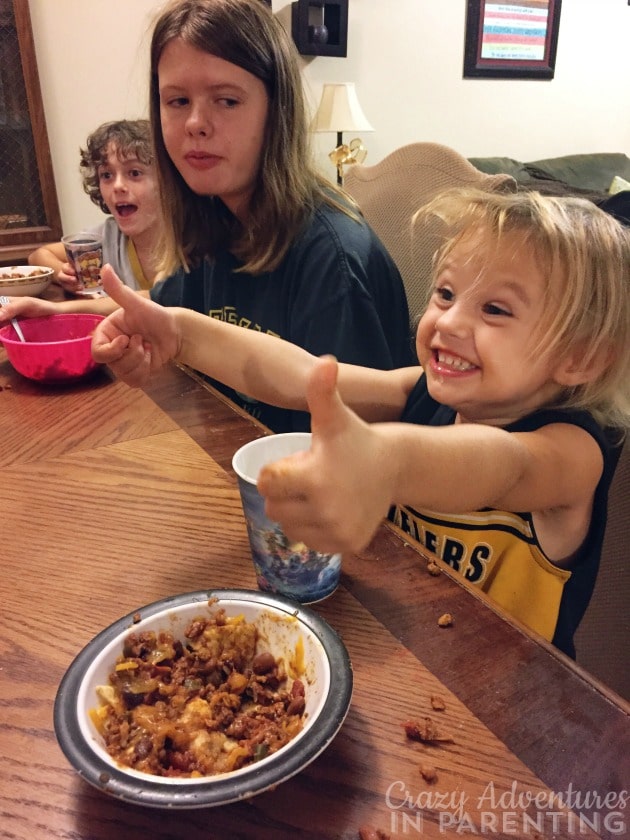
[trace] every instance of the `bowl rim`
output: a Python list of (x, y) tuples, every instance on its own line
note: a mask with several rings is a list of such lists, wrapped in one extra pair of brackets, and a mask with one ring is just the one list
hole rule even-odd
[[(56, 737), (64, 755), (86, 781), (103, 792), (126, 801), (154, 808), (187, 809), (216, 806), (245, 800), (287, 780), (302, 770), (324, 751), (338, 732), (349, 710), (353, 688), (353, 672), (348, 652), (338, 633), (321, 617), (307, 607), (281, 595), (253, 590), (231, 589), (208, 589), (172, 596), (153, 602), (122, 617), (98, 633), (77, 655), (62, 678), (54, 702), (53, 720)], [(247, 602), (281, 611), (298, 619), (318, 638), (327, 657), (330, 673), (330, 686), (316, 722), (310, 729), (310, 737), (297, 740), (293, 749), (291, 741), (278, 754), (278, 760), (273, 756), (259, 767), (253, 765), (251, 773), (238, 776), (231, 774), (214, 777), (205, 785), (196, 781), (189, 784), (166, 785), (156, 777), (137, 778), (109, 765), (85, 742), (80, 727), (77, 699), (82, 682), (95, 657), (101, 649), (116, 637), (133, 629), (139, 622), (159, 613), (196, 602), (201, 605), (212, 599), (223, 601)]]
[[(54, 270), (48, 266), (32, 265), (20, 265), (0, 266), (0, 282), (9, 284), (13, 283), (20, 284), (18, 283), (42, 281), (49, 279), (54, 274)], [(14, 271), (28, 272), (22, 277), (12, 277), (4, 276), (2, 272), (9, 272)], [(34, 275), (33, 272), (38, 270), (46, 273)]]
[[(10, 321), (0, 327), (0, 342), (6, 345), (13, 346), (18, 346), (24, 348), (25, 344), (29, 346), (44, 347), (56, 345), (80, 342), (88, 340), (91, 341), (92, 336), (90, 334), (76, 338), (60, 339), (52, 341), (33, 341), (28, 339), (25, 343), (20, 340), (19, 337), (11, 338), (5, 335), (5, 331), (12, 330), (15, 334), (15, 330)], [(96, 324), (105, 319), (106, 316), (98, 313), (79, 312), (75, 313), (55, 313), (44, 316), (38, 316), (30, 318), (18, 318), (20, 321), (29, 323), (43, 322), (51, 320), (74, 320), (82, 318), (87, 318), (91, 320)]]

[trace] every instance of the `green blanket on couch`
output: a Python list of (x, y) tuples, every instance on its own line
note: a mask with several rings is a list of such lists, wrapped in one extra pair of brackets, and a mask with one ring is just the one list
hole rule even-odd
[(518, 183), (531, 187), (536, 186), (536, 182), (558, 182), (573, 187), (577, 191), (607, 193), (614, 177), (618, 176), (630, 182), (630, 158), (622, 153), (594, 153), (592, 154), (578, 154), (527, 162), (522, 162), (506, 157), (477, 157), (469, 158), (470, 162), (479, 170), (489, 174), (506, 173), (512, 175)]

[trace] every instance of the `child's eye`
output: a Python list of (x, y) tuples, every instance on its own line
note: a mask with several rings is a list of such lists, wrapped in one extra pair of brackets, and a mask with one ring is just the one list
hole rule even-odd
[(483, 310), (485, 313), (494, 316), (500, 316), (511, 317), (512, 315), (511, 311), (500, 305), (492, 303), (488, 303), (484, 305)]
[(142, 176), (144, 174), (142, 170), (138, 169), (133, 169), (129, 171), (129, 176), (133, 178), (138, 178)]
[(447, 287), (443, 286), (437, 286), (434, 290), (434, 295), (440, 300), (446, 302), (450, 302), (454, 299), (454, 295), (451, 289)]
[(237, 99), (230, 97), (221, 97), (218, 101), (227, 108), (229, 109), (233, 108), (239, 104), (239, 102)]
[(101, 171), (99, 174), (99, 180), (103, 181), (107, 181), (108, 180), (112, 177), (110, 172), (106, 171)]
[(178, 108), (184, 107), (189, 104), (189, 98), (182, 96), (177, 97), (173, 97), (167, 100), (166, 104), (171, 107)]

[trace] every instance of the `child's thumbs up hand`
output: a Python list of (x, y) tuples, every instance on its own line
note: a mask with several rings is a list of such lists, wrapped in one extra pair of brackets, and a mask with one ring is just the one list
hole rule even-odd
[(337, 390), (338, 365), (335, 359), (326, 357), (319, 360), (313, 369), (307, 387), (307, 398), (311, 416), (312, 440), (310, 449), (268, 465), (261, 471), (257, 487), (266, 498), (266, 514), (274, 520), (278, 521), (291, 539), (302, 541), (311, 548), (328, 552), (358, 550), (366, 545), (388, 509), (389, 500), (384, 493), (379, 477), (380, 448), (372, 427), (364, 422), (344, 404)]
[(344, 404), (337, 390), (338, 366), (337, 360), (330, 356), (319, 359), (313, 370), (307, 385), (306, 395), (311, 417), (311, 428), (313, 435), (313, 450), (317, 447), (324, 447), (327, 443), (331, 444), (336, 437), (343, 434), (354, 421), (361, 422), (357, 416)]
[(97, 326), (92, 337), (92, 355), (97, 362), (106, 363), (120, 379), (133, 386), (140, 386), (148, 380), (151, 374), (177, 355), (181, 345), (181, 338), (172, 311), (153, 302), (123, 284), (108, 264), (102, 270), (103, 285), (112, 301), (120, 307)]

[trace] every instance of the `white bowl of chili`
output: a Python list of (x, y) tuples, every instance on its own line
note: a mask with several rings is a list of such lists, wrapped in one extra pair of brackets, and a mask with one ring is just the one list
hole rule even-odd
[(54, 273), (52, 269), (44, 266), (20, 266), (0, 267), (0, 294), (10, 296), (39, 296), (50, 284)]
[(195, 808), (214, 806), (247, 799), (273, 787), (301, 771), (328, 746), (345, 720), (352, 694), (352, 669), (345, 646), (334, 630), (318, 614), (282, 596), (247, 590), (218, 590), (189, 593), (156, 602), (125, 616), (97, 635), (78, 655), (62, 679), (55, 701), (54, 721), (57, 740), (70, 763), (91, 784), (110, 795), (150, 807)]

